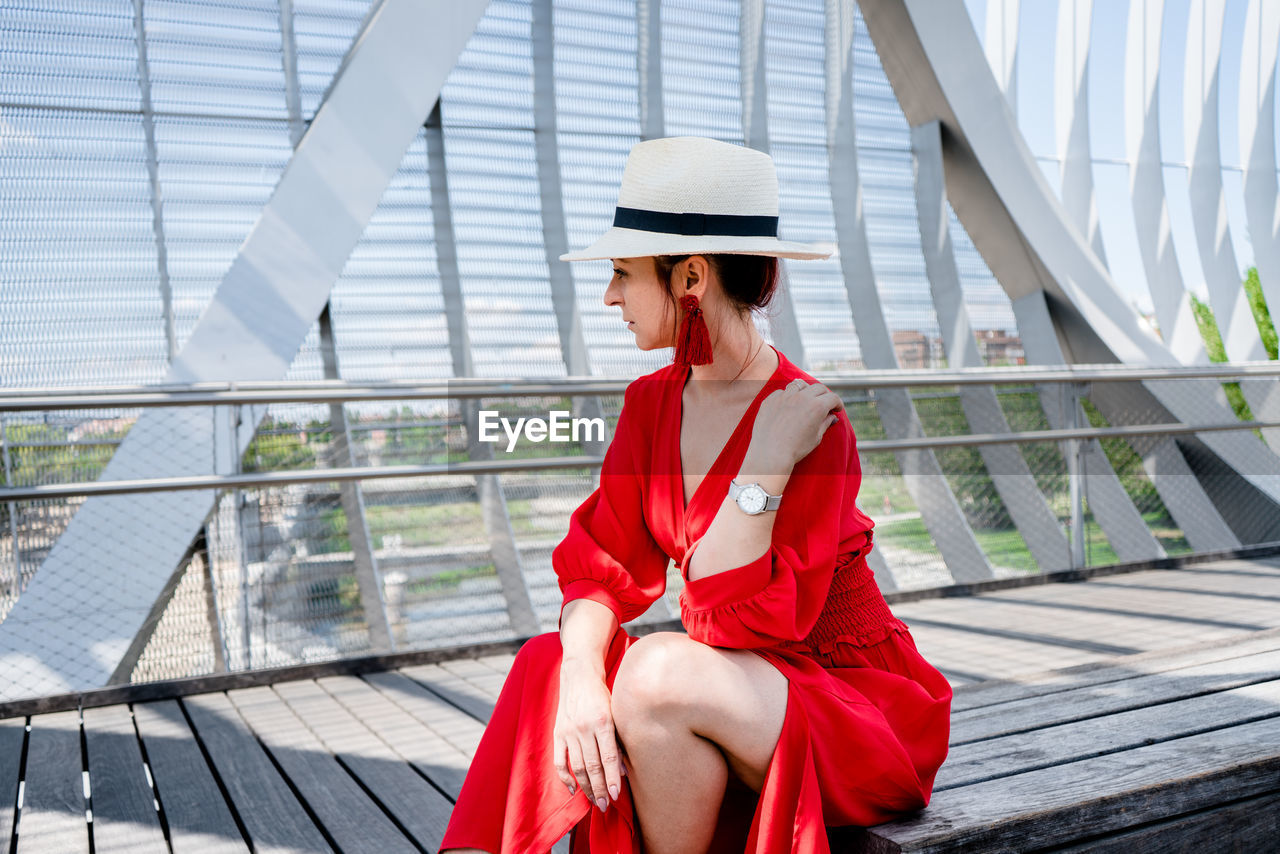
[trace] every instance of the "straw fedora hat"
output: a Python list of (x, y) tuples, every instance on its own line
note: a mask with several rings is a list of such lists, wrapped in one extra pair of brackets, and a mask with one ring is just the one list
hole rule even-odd
[(836, 252), (835, 244), (790, 242), (778, 240), (778, 183), (772, 158), (767, 154), (744, 146), (701, 137), (684, 136), (641, 141), (632, 147), (625, 165), (612, 227), (586, 249), (561, 255), (560, 261), (574, 261), (666, 255), (713, 254), (752, 254), (797, 259), (827, 258)]

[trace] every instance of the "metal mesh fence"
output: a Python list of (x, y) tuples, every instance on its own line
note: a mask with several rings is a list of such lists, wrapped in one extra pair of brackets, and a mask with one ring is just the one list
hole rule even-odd
[[(60, 661), (67, 651), (50, 627), (99, 637), (101, 684), (150, 681), (514, 638), (555, 629), (562, 597), (550, 558), (576, 509), (599, 482), (588, 442), (559, 445), (521, 440), (510, 453), (472, 441), (465, 418), (469, 399), (513, 417), (536, 417), (596, 401), (611, 434), (623, 396), (565, 393), (452, 399), (430, 407), (417, 399), (368, 405), (275, 402), (234, 458), (230, 450), (258, 407), (267, 404), (133, 408), (19, 409), (9, 400), (2, 418), (4, 492), (0, 497), (0, 637), (7, 637), (6, 692), (13, 697), (57, 693)], [(1052, 384), (963, 385), (859, 388), (847, 378), (839, 388), (858, 439), (863, 474), (858, 504), (875, 522), (876, 547), (890, 571), (885, 581), (900, 590), (943, 586), (962, 578), (950, 556), (966, 541), (977, 545), (977, 572), (997, 578), (1205, 550), (1179, 522), (1188, 511), (1220, 513), (1242, 531), (1267, 532), (1265, 501), (1251, 507), (1242, 526), (1223, 504), (1255, 474), (1208, 463), (1208, 452), (1194, 434), (1106, 434), (1061, 441), (1035, 440), (1051, 427), (1044, 406), (1074, 403)], [(147, 511), (135, 517), (95, 515), (90, 506), (123, 498), (89, 493), (139, 477)], [(112, 471), (113, 454), (136, 428), (147, 445), (149, 470)], [(94, 572), (96, 552), (135, 548), (137, 572), (104, 579)], [(666, 592), (637, 623), (677, 618), (681, 578), (672, 562)], [(1076, 404), (1084, 434), (1113, 427), (1085, 389)], [(176, 541), (168, 516), (192, 501), (200, 512), (191, 535)], [(1176, 442), (1190, 467), (1186, 473), (1164, 471), (1156, 463), (1161, 442)], [(164, 489), (166, 477), (240, 478), (228, 487)], [(1002, 416), (1007, 438), (983, 433), (984, 400)], [(186, 454), (182, 437), (202, 428), (209, 444), (198, 459)], [(22, 488), (70, 485), (65, 495), (12, 497)], [(915, 419), (903, 427), (890, 416), (897, 394)], [(1025, 508), (1029, 496), (1053, 523), (1037, 528)], [(14, 636), (26, 636), (27, 658), (14, 657)], [(493, 471), (466, 471), (466, 463), (489, 460)], [(442, 465), (427, 475), (401, 471), (404, 467)], [(85, 670), (65, 680), (89, 688)], [(278, 482), (281, 474), (309, 478), (300, 482)], [(1045, 565), (1057, 553), (1068, 565)]]

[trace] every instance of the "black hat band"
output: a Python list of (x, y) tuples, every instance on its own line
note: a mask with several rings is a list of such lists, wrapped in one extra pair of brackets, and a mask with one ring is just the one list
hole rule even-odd
[(685, 235), (710, 235), (776, 237), (779, 216), (765, 216), (692, 213), (676, 213), (629, 208), (618, 206), (615, 212), (613, 226), (646, 231)]

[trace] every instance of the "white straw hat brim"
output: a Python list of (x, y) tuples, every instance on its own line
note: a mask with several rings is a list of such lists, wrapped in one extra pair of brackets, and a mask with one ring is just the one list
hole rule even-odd
[(585, 249), (560, 255), (561, 261), (577, 261), (669, 255), (710, 254), (752, 254), (804, 260), (828, 258), (836, 255), (836, 244), (825, 242), (806, 243), (783, 241), (774, 237), (725, 235), (681, 235), (611, 226), (595, 243)]

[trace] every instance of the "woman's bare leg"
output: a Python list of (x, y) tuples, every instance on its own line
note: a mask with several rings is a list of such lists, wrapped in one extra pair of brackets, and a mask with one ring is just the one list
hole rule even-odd
[(626, 750), (628, 774), (646, 848), (650, 854), (703, 854), (710, 842), (730, 771), (758, 793), (781, 732), (786, 710), (788, 686), (786, 678), (769, 662), (749, 651), (711, 647), (674, 632), (659, 632), (639, 638), (624, 654), (612, 690), (615, 727)]

